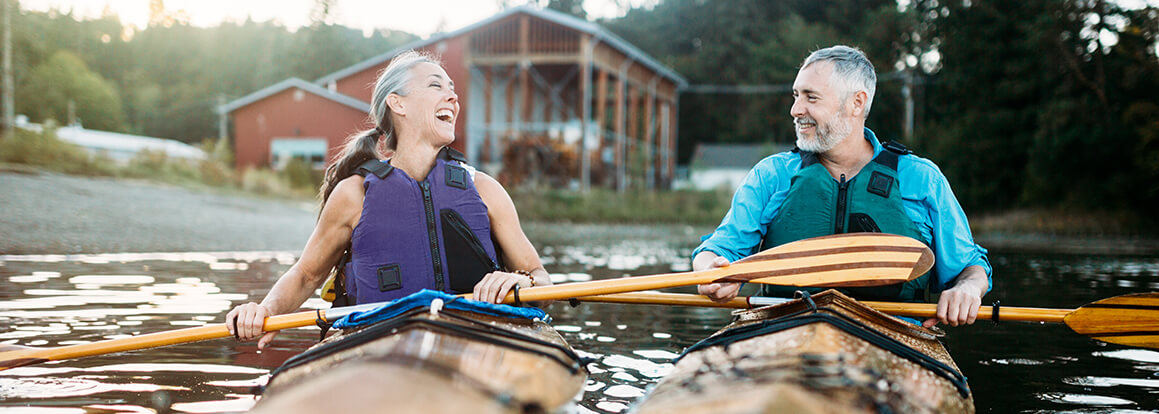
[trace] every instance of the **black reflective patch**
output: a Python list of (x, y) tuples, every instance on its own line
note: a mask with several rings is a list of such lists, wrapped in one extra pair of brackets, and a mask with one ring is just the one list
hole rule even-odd
[(883, 197), (888, 198), (894, 181), (893, 177), (877, 171), (874, 171), (871, 177), (867, 190), (872, 193)]
[(397, 264), (391, 264), (385, 266), (379, 267), (377, 272), (380, 292), (385, 292), (399, 289), (402, 287), (401, 282), (401, 275), (400, 266)]
[(467, 173), (465, 169), (458, 166), (447, 164), (445, 173), (446, 181), (446, 185), (452, 187), (463, 189), (467, 189)]

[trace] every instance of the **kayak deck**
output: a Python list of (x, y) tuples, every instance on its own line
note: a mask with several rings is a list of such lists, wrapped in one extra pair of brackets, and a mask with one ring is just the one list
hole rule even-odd
[(558, 333), (545, 322), (498, 317), (463, 311), (445, 309), (436, 313), (418, 309), (392, 319), (355, 331), (349, 330), (333, 336), (291, 360), (273, 373), (254, 412), (475, 412), (486, 413), (537, 412), (554, 410), (570, 402), (581, 392), (587, 373), (576, 355)]
[(798, 300), (775, 306), (735, 312), (733, 322), (713, 336), (688, 349), (669, 375), (665, 376), (635, 409), (641, 413), (703, 412), (740, 413), (766, 412), (823, 413), (867, 413), (890, 412), (921, 413), (973, 413), (974, 405), (964, 378), (938, 339), (943, 333), (905, 322), (873, 310), (836, 291), (813, 294), (809, 300)]

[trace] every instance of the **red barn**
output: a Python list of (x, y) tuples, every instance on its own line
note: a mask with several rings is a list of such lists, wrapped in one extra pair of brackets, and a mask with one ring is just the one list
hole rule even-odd
[(408, 44), (310, 82), (291, 78), (221, 106), (220, 110), (232, 118), (237, 168), (276, 166), (292, 157), (323, 163), (334, 158), (346, 136), (370, 126), (367, 116), (371, 91), (377, 75), (399, 52), (413, 48), (440, 56), (446, 70), (454, 81), (462, 104), (453, 147), (465, 153), (473, 164), (511, 184), (529, 183), (586, 188), (592, 184), (628, 188), (669, 188), (674, 174), (679, 90), (688, 83), (678, 74), (600, 26), (566, 14), (523, 6), (510, 9), (463, 29)]

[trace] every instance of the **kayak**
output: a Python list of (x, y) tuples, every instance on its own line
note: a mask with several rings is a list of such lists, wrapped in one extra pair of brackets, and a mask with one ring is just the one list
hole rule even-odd
[(940, 330), (928, 329), (876, 311), (835, 290), (830, 290), (778, 305), (735, 312), (732, 322), (720, 331), (685, 350), (670, 373), (660, 380), (634, 408), (639, 413), (882, 413), (974, 413), (973, 399), (965, 378), (938, 339), (945, 334)]
[[(532, 309), (485, 304), (488, 309), (444, 307), (441, 300), (402, 310), (367, 325), (343, 330), (287, 361), (272, 373), (253, 412), (262, 413), (385, 412), (442, 412), (513, 413), (555, 411), (576, 399), (586, 381), (587, 371), (580, 358), (543, 318), (532, 319), (495, 314), (490, 310), (508, 308), (519, 310)], [(448, 296), (446, 302), (480, 304)]]

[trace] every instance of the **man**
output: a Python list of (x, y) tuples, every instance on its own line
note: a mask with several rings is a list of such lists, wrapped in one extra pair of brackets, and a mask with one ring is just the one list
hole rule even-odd
[[(798, 139), (796, 150), (769, 156), (756, 165), (733, 197), (731, 208), (718, 228), (693, 252), (693, 270), (722, 266), (758, 251), (805, 238), (845, 232), (874, 231), (904, 235), (923, 241), (935, 251), (936, 263), (931, 273), (917, 280), (887, 287), (848, 289), (855, 297), (879, 300), (921, 301), (940, 291), (936, 316), (923, 322), (928, 328), (942, 322), (952, 326), (974, 323), (982, 296), (991, 289), (991, 268), (984, 249), (974, 242), (964, 213), (939, 169), (932, 162), (914, 155), (900, 145), (889, 143), (883, 146), (865, 125), (875, 92), (876, 77), (873, 66), (860, 50), (841, 45), (815, 51), (806, 58), (793, 85), (794, 103), (791, 110)], [(738, 295), (740, 283), (716, 283), (698, 286), (699, 293), (723, 302)], [(762, 287), (763, 295), (792, 295), (793, 287)]]

